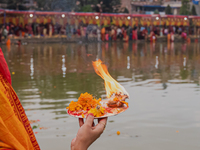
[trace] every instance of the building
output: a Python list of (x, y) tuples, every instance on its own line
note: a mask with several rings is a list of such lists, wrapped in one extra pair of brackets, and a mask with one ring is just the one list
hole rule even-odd
[(152, 1), (141, 1), (137, 0), (139, 1), (132, 1), (131, 4), (132, 10), (131, 12), (135, 14), (153, 14), (155, 10), (157, 10), (161, 13), (164, 13), (165, 9), (166, 8), (162, 6), (162, 3), (154, 1), (150, 2)]
[(128, 9), (129, 13), (131, 13), (131, 1), (133, 0), (121, 0), (121, 4), (123, 8), (124, 7)]
[(180, 9), (182, 5), (181, 1), (171, 1), (167, 0), (169, 1), (165, 1), (162, 6), (167, 7), (169, 4), (172, 9), (173, 16), (174, 15), (178, 15), (180, 11)]
[(135, 0), (131, 1), (131, 13), (140, 14), (154, 14), (154, 11), (157, 10), (158, 10), (160, 14), (165, 14), (165, 8), (168, 6), (166, 5), (170, 5), (172, 9), (172, 13), (175, 15), (178, 15), (179, 13), (179, 12), (181, 5), (181, 0)]

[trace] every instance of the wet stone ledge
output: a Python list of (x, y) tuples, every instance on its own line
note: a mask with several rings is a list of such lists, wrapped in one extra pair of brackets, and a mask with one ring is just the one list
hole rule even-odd
[[(42, 44), (51, 43), (81, 43), (79, 44), (87, 42), (88, 43), (98, 42), (96, 38), (87, 38), (89, 39), (83, 38), (75, 38), (69, 39), (65, 37), (50, 37), (52, 38), (42, 37), (38, 38), (36, 37), (32, 37), (30, 38), (11, 38), (11, 43), (18, 43), (19, 40), (21, 40), (21, 43), (32, 44), (40, 43), (40, 44), (44, 43)], [(161, 37), (157, 37), (157, 42), (167, 42), (167, 37), (165, 36)], [(179, 36), (175, 36), (174, 38), (174, 42), (183, 42), (186, 40), (184, 40)], [(190, 37), (190, 41), (193, 42), (200, 42), (200, 37), (198, 38), (194, 37)], [(150, 41), (149, 37), (147, 40), (138, 40), (138, 42), (142, 42), (147, 41), (145, 42), (150, 42)], [(116, 40), (118, 41), (114, 41), (114, 42), (118, 42), (121, 40)], [(110, 40), (109, 42), (111, 42)]]

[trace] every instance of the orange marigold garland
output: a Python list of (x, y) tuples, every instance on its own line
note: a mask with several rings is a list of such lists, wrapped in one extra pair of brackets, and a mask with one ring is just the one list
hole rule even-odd
[[(101, 107), (100, 100), (101, 102), (101, 98), (100, 98), (97, 100), (90, 94), (86, 92), (87, 93), (82, 93), (78, 99), (78, 101), (77, 102), (71, 101), (71, 102), (67, 108), (69, 111), (73, 111), (72, 112), (81, 110), (88, 111), (91, 113), (93, 113), (95, 117), (98, 117), (104, 115), (105, 109)], [(100, 109), (97, 109), (98, 108)]]

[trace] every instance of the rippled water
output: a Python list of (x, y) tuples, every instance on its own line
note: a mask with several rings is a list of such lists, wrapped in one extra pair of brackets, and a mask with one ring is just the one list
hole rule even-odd
[[(77, 119), (69, 116), (66, 112), (66, 108), (71, 100), (76, 100), (82, 92), (88, 92), (98, 97), (105, 98), (104, 82), (94, 71), (91, 62), (100, 58), (108, 67), (109, 73), (126, 88), (130, 95), (129, 103), (130, 107), (127, 111), (117, 116), (109, 118), (108, 124), (104, 133), (98, 141), (93, 144), (90, 149), (98, 150), (102, 149), (119, 150), (123, 149), (156, 150), (164, 150), (175, 149), (186, 150), (190, 149), (195, 150), (200, 150), (200, 85), (200, 43), (194, 43), (190, 44), (180, 43), (171, 44), (163, 43), (152, 44), (144, 43), (100, 43), (96, 44), (65, 44), (31, 45), (23, 45), (19, 48), (13, 44), (9, 49), (3, 45), (2, 48), (12, 74), (12, 84), (22, 103), (30, 120), (35, 121), (32, 126), (42, 150), (52, 150), (56, 149), (64, 150), (69, 149), (70, 143), (75, 136), (78, 129), (78, 124)], [(120, 131), (121, 133), (118, 137), (116, 131)]]

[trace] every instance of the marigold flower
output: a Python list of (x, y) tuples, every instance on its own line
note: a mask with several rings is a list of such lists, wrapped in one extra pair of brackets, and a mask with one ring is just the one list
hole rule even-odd
[(117, 135), (120, 135), (120, 131), (117, 131)]
[(95, 117), (99, 117), (104, 115), (105, 111), (105, 110), (102, 106), (98, 105), (96, 107), (89, 110), (88, 113), (88, 114), (92, 113), (94, 116)]
[(71, 102), (69, 105), (70, 106), (66, 108), (69, 109), (71, 111), (77, 111), (82, 109), (82, 106), (76, 102), (72, 101)]
[(86, 92), (87, 93), (82, 94), (84, 93), (81, 93), (80, 97), (79, 97), (77, 102), (71, 101), (71, 102), (67, 108), (69, 111), (73, 111), (84, 110), (84, 111), (89, 110), (92, 108), (94, 108), (98, 105), (102, 105), (100, 103), (101, 99), (100, 97), (97, 101), (95, 98), (94, 99), (92, 95)]
[(84, 114), (82, 112), (82, 118), (85, 118)]

